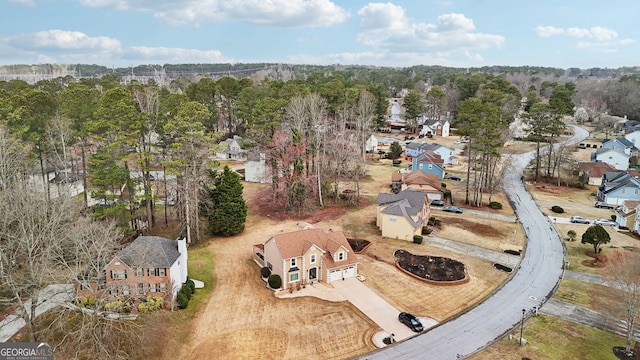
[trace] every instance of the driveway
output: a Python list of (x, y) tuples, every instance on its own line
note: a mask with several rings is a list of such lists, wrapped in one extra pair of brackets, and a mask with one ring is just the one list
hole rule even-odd
[[(356, 278), (349, 278), (342, 281), (337, 281), (331, 283), (338, 292), (384, 330), (388, 334), (394, 334), (394, 338), (398, 341), (407, 339), (417, 334), (403, 324), (399, 322), (398, 317), (400, 311), (392, 306)], [(419, 317), (425, 329), (435, 326), (438, 323), (432, 319), (420, 317), (419, 314), (413, 314)]]
[[(440, 324), (418, 336), (363, 356), (362, 359), (411, 359), (424, 358), (427, 353), (430, 359), (454, 359), (464, 357), (489, 345), (519, 324), (524, 312), (528, 317), (534, 312), (534, 308), (545, 302), (553, 293), (563, 274), (564, 250), (561, 239), (548, 217), (543, 214), (523, 185), (520, 175), (534, 156), (533, 152), (518, 155), (514, 160), (514, 171), (507, 174), (504, 180), (504, 188), (526, 233), (528, 242), (516, 274), (498, 291), (477, 306), (447, 322)], [(575, 135), (567, 143), (576, 143), (587, 137), (588, 133), (583, 129), (574, 126)]]

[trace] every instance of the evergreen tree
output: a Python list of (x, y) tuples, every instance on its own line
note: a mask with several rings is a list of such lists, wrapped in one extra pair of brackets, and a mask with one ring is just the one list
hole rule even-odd
[(203, 212), (208, 221), (208, 233), (226, 236), (231, 236), (239, 233), (244, 229), (247, 212), (247, 206), (242, 196), (243, 190), (243, 186), (239, 175), (226, 166), (222, 172), (216, 171), (209, 172), (214, 181), (214, 186), (208, 189), (208, 193), (202, 205)]

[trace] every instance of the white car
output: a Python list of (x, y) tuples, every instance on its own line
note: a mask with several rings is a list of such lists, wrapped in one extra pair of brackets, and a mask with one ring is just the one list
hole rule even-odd
[(598, 219), (594, 221), (594, 225), (607, 226), (617, 227), (618, 225), (615, 221), (607, 219)]
[(570, 222), (573, 223), (590, 224), (590, 220), (585, 218), (581, 216), (573, 216), (570, 218)]

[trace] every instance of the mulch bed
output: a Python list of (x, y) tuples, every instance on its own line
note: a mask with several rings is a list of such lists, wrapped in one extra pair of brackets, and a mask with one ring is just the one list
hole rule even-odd
[(370, 241), (362, 239), (354, 240), (356, 239), (348, 239), (349, 244), (353, 250), (354, 252), (358, 254), (363, 252), (371, 243)]
[(441, 281), (445, 282), (463, 280), (466, 276), (465, 265), (459, 261), (448, 258), (424, 255), (416, 255), (404, 250), (400, 249), (394, 252), (394, 257), (396, 257), (398, 266), (408, 272), (421, 278), (433, 281)]

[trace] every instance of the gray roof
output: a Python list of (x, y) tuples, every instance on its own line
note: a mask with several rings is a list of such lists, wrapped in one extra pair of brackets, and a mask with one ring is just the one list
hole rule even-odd
[(390, 205), (381, 211), (383, 212), (381, 213), (393, 215), (402, 216), (415, 228), (422, 225), (424, 220), (420, 215), (416, 221), (413, 220), (412, 216), (419, 215), (424, 205), (427, 194), (424, 192), (415, 190), (408, 188), (396, 194), (379, 193), (376, 203), (379, 205)]
[(177, 241), (170, 240), (159, 236), (139, 236), (129, 245), (118, 253), (116, 257), (130, 267), (157, 268), (170, 268), (180, 255)]

